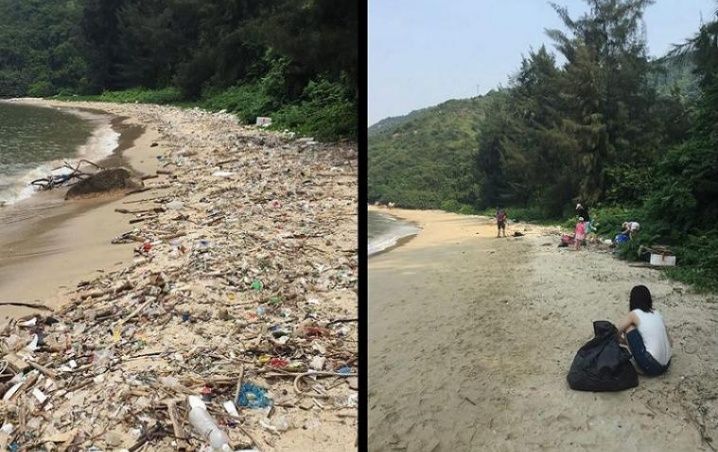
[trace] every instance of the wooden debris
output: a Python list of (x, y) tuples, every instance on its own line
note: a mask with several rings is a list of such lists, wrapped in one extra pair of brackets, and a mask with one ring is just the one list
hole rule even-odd
[[(0, 395), (10, 394), (4, 402), (5, 422), (16, 426), (9, 443), (21, 437), (20, 447), (35, 450), (54, 446), (61, 450), (120, 450), (199, 450), (208, 445), (190, 426), (187, 396), (202, 397), (207, 408), (234, 445), (272, 450), (274, 446), (264, 442), (266, 410), (271, 409), (270, 419), (287, 419), (286, 427), (271, 429), (271, 444), (281, 439), (284, 430), (302, 425), (309, 416), (318, 422), (333, 421), (337, 409), (354, 411), (357, 386), (356, 360), (357, 354), (356, 149), (347, 145), (317, 145), (298, 153), (302, 144), (276, 133), (238, 126), (234, 118), (192, 110), (159, 109), (162, 117), (144, 116), (150, 125), (162, 128), (161, 168), (157, 184), (140, 189), (151, 194), (123, 201), (129, 207), (116, 210), (117, 221), (132, 221), (127, 231), (111, 241), (116, 244), (133, 244), (127, 255), (135, 259), (124, 267), (82, 282), (67, 295), (67, 303), (53, 312), (37, 314), (31, 327), (11, 322), (0, 337), (8, 368)], [(223, 402), (235, 402), (240, 419), (227, 414)], [(322, 362), (322, 371), (307, 371), (315, 356)]]
[(14, 353), (11, 353), (6, 355), (2, 358), (15, 373), (23, 373), (31, 369), (31, 365), (26, 361), (22, 359)]
[(83, 164), (89, 165), (99, 170), (105, 169), (95, 163), (85, 159), (80, 159), (75, 166), (66, 161), (62, 166), (52, 169), (53, 172), (61, 169), (65, 169), (70, 171), (69, 173), (57, 174), (51, 174), (43, 178), (33, 180), (30, 184), (42, 190), (50, 190), (59, 187), (68, 186), (81, 180), (89, 178), (92, 174), (80, 169)]
[(48, 311), (52, 311), (53, 309), (47, 306), (41, 304), (21, 302), (0, 302), (0, 306), (8, 306), (6, 305), (17, 306), (26, 307)]

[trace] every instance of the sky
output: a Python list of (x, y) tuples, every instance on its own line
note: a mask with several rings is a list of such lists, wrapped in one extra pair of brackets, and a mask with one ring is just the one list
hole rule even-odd
[[(449, 99), (472, 97), (508, 83), (508, 77), (518, 69), (523, 55), (545, 43), (550, 51), (557, 53), (543, 30), (554, 28), (565, 29), (547, 0), (368, 0), (368, 126), (390, 116), (404, 115), (414, 110), (435, 105)], [(658, 0), (645, 10), (644, 17), (648, 49), (651, 56), (660, 56), (698, 31), (701, 21), (709, 22), (718, 7), (717, 0)], [(582, 0), (555, 0), (557, 4), (567, 6), (571, 17), (578, 17), (589, 9)]]

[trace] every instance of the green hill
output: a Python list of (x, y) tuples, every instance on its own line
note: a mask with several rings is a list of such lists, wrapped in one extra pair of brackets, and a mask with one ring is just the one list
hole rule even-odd
[[(464, 206), (477, 206), (479, 185), (474, 168), (478, 143), (478, 127), (487, 112), (489, 101), (501, 93), (493, 90), (486, 95), (468, 99), (450, 100), (435, 106), (414, 111), (406, 115), (386, 118), (368, 128), (368, 202), (393, 202), (398, 206), (413, 208), (441, 208), (445, 210), (458, 211)], [(697, 78), (693, 72), (695, 66), (690, 59), (667, 56), (653, 62), (654, 68), (649, 78), (660, 97), (667, 98), (673, 95), (679, 95), (692, 104), (700, 95)]]
[(393, 202), (399, 206), (413, 208), (443, 208), (447, 210), (458, 210), (461, 204), (472, 204), (476, 195), (477, 185), (472, 168), (477, 147), (477, 126), (485, 113), (485, 108), (492, 93), (470, 99), (450, 100), (436, 106), (415, 111), (404, 116), (387, 118), (368, 128), (368, 201)]

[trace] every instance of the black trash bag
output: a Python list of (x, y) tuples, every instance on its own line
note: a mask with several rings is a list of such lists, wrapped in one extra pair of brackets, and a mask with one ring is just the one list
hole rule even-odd
[(618, 391), (628, 389), (638, 385), (638, 376), (630, 360), (631, 354), (618, 344), (617, 329), (610, 321), (593, 321), (595, 337), (588, 342), (579, 349), (574, 359), (567, 377), (569, 386), (574, 390), (591, 391)]

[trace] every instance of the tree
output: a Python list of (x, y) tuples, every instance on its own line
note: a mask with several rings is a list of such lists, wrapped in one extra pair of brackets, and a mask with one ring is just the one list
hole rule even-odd
[(712, 21), (702, 26), (698, 34), (688, 42), (686, 46), (679, 50), (691, 50), (688, 54), (693, 60), (701, 91), (693, 126), (686, 141), (668, 152), (657, 167), (655, 182), (655, 193), (647, 200), (647, 210), (652, 219), (662, 226), (658, 229), (662, 236), (675, 238), (676, 232), (686, 233), (691, 230), (714, 230), (718, 215), (718, 34), (718, 17)]
[(547, 30), (547, 34), (555, 41), (557, 49), (567, 58), (563, 96), (568, 102), (567, 127), (574, 133), (579, 145), (575, 165), (581, 176), (577, 188), (579, 197), (589, 202), (596, 202), (604, 198), (607, 187), (606, 170), (617, 164), (638, 167), (655, 160), (655, 152), (659, 143), (651, 129), (655, 122), (651, 110), (656, 94), (648, 79), (651, 68), (646, 52), (645, 37), (641, 25), (643, 11), (653, 0), (587, 0), (591, 11), (575, 21), (569, 17), (566, 9), (555, 4), (553, 6), (570, 32), (570, 36), (559, 30)]

